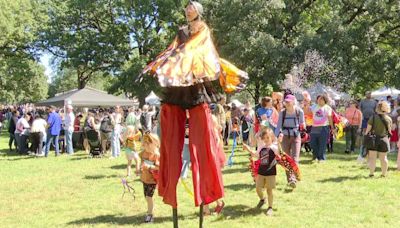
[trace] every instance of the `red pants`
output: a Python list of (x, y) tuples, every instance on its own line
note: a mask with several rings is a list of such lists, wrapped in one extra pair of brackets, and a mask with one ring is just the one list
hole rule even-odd
[[(224, 192), (222, 179), (221, 168), (216, 155), (219, 149), (213, 127), (211, 112), (207, 104), (201, 104), (189, 110), (190, 117), (189, 120), (189, 143), (194, 191), (194, 195), (195, 205), (198, 206), (203, 203), (206, 205), (223, 197)], [(186, 115), (185, 110), (176, 105), (164, 104), (161, 109), (161, 135), (160, 158), (160, 168), (158, 184), (158, 190), (159, 194), (163, 199), (164, 203), (171, 205), (173, 208), (177, 208), (176, 186), (180, 175), (182, 163), (182, 152), (184, 140)]]

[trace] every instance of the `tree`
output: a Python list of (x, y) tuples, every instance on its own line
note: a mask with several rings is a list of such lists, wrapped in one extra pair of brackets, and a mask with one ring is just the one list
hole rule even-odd
[(129, 26), (127, 26), (131, 39), (131, 49), (129, 61), (126, 62), (116, 80), (110, 91), (115, 92), (122, 92), (129, 97), (137, 96), (142, 105), (144, 102), (144, 98), (152, 91), (158, 93), (160, 90), (156, 79), (147, 75), (143, 76), (143, 80), (140, 84), (137, 79), (145, 65), (169, 45), (176, 33), (178, 26), (183, 23), (184, 17), (182, 10), (188, 1), (156, 0), (141, 0), (139, 1), (134, 1), (121, 5), (119, 9), (121, 17)]
[(120, 66), (125, 62), (128, 57), (130, 40), (129, 35), (126, 31), (128, 26), (118, 13), (118, 9), (123, 1), (95, 0), (97, 1), (73, 0), (54, 0), (49, 6), (49, 24), (43, 31), (41, 38), (40, 46), (51, 53), (60, 63), (61, 69), (66, 68), (74, 69), (76, 71), (78, 88), (84, 88), (92, 76), (98, 72), (113, 72), (118, 71)]
[(47, 93), (47, 79), (44, 74), (44, 69), (37, 62), (35, 58), (34, 46), (40, 26), (46, 22), (46, 14), (43, 6), (39, 0), (20, 0), (12, 1), (0, 0), (0, 26), (1, 30), (0, 37), (0, 102), (10, 103), (27, 102), (34, 102), (45, 98)]
[[(77, 75), (75, 70), (67, 68), (58, 71), (52, 79), (50, 84), (48, 93), (49, 97), (54, 97), (58, 93), (66, 92), (74, 89), (78, 89)], [(100, 90), (106, 90), (106, 91), (110, 88), (112, 81), (113, 77), (108, 74), (104, 75), (103, 73), (94, 73), (87, 85), (93, 88)]]
[(400, 13), (398, 1), (335, 0), (331, 1), (326, 0), (318, 1), (313, 0), (301, 1), (292, 0), (284, 1), (277, 0), (273, 1), (218, 0), (214, 1), (208, 0), (205, 3), (207, 11), (206, 19), (211, 23), (221, 55), (234, 62), (249, 73), (250, 78), (249, 85), (250, 91), (256, 101), (271, 86), (277, 91), (286, 73), (290, 72), (293, 66), (302, 62), (308, 50), (315, 50), (336, 68), (332, 70), (346, 86), (342, 89), (356, 94), (384, 83), (399, 83), (399, 49)]

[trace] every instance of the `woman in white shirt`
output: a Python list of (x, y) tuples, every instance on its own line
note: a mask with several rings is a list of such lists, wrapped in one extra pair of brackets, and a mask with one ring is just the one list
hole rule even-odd
[(33, 121), (30, 133), (31, 133), (30, 137), (32, 141), (32, 152), (39, 156), (44, 155), (43, 150), (43, 145), (44, 139), (46, 136), (46, 131), (47, 121), (42, 118), (41, 115), (36, 115), (35, 120)]
[(326, 154), (328, 137), (330, 136), (330, 129), (335, 129), (333, 125), (332, 116), (332, 108), (328, 105), (329, 99), (326, 95), (321, 95), (317, 97), (317, 104), (313, 105), (311, 109), (313, 113), (313, 123), (311, 132), (310, 137), (311, 135), (311, 141), (310, 143), (313, 150), (314, 159), (315, 159), (319, 162), (326, 160)]
[(19, 153), (21, 154), (25, 154), (28, 152), (27, 141), (27, 140), (29, 136), (29, 132), (30, 126), (28, 122), (29, 122), (31, 118), (31, 114), (29, 113), (25, 114), (24, 114), (23, 118), (20, 118), (17, 123), (16, 126), (15, 134), (17, 143), (18, 145)]

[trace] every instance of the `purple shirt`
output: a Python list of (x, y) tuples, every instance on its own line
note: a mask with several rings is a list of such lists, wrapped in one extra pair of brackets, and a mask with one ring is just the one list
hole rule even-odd
[(59, 114), (53, 111), (53, 112), (49, 114), (47, 122), (48, 122), (49, 126), (48, 130), (50, 134), (51, 135), (55, 136), (60, 134), (62, 123), (61, 116), (60, 118)]

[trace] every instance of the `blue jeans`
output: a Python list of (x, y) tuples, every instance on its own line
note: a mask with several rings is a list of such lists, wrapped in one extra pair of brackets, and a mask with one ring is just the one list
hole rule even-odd
[(66, 145), (67, 153), (71, 155), (74, 154), (73, 145), (72, 137), (73, 135), (73, 130), (66, 130), (65, 133)]
[(315, 158), (319, 160), (326, 160), (326, 155), (327, 143), (330, 132), (330, 130), (329, 126), (324, 126), (322, 127), (313, 127), (310, 136), (311, 134), (311, 142), (310, 142), (314, 157)]
[(56, 156), (60, 155), (59, 154), (59, 135), (51, 135), (48, 131), (47, 137), (45, 149), (45, 155), (47, 158), (50, 148), (52, 142), (55, 148)]

